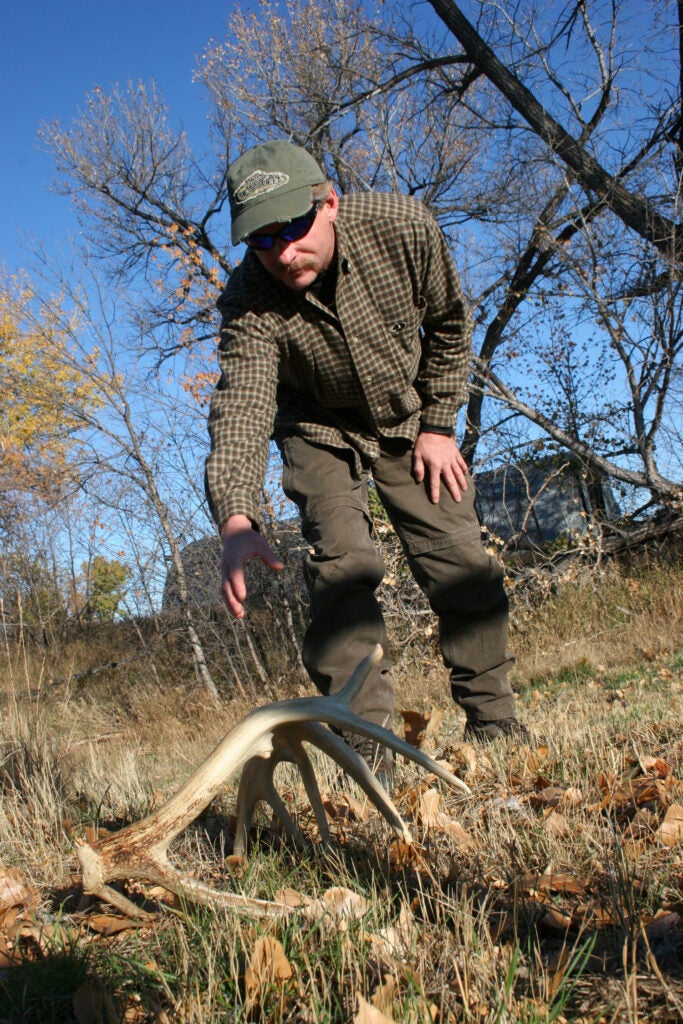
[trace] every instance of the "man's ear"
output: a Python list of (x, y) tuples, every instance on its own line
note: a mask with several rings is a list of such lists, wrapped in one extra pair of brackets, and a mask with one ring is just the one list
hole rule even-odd
[(334, 188), (333, 187), (325, 200), (324, 200), (322, 209), (327, 215), (329, 222), (332, 223), (336, 220), (339, 204), (339, 198)]

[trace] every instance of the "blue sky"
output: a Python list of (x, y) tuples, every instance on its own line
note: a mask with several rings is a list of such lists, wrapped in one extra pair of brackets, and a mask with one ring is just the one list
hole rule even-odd
[(33, 239), (51, 245), (76, 227), (68, 199), (49, 192), (54, 173), (51, 155), (43, 151), (37, 136), (41, 122), (58, 119), (67, 125), (77, 113), (85, 95), (97, 84), (107, 91), (112, 83), (124, 83), (129, 79), (155, 80), (167, 100), (173, 120), (181, 120), (192, 139), (193, 125), (206, 116), (200, 87), (191, 81), (196, 58), (211, 37), (222, 40), (233, 0), (203, 0), (191, 4), (180, 0), (63, 0), (10, 0), (3, 5), (0, 47), (0, 135), (4, 150), (0, 163), (0, 263), (12, 272), (25, 264), (23, 249)]

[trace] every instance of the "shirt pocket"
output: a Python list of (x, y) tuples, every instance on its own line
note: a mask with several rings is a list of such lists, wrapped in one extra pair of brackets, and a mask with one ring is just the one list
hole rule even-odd
[(385, 320), (383, 325), (385, 341), (392, 363), (400, 381), (411, 384), (417, 378), (422, 354), (421, 326), (426, 312), (427, 301), (421, 296), (418, 306), (411, 305), (389, 320)]

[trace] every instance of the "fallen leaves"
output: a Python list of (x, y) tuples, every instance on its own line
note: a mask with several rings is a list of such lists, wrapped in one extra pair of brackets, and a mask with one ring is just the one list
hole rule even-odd
[(270, 936), (261, 936), (255, 943), (244, 976), (244, 984), (247, 1012), (251, 1013), (265, 1004), (270, 993), (275, 988), (278, 993), (278, 1001), (283, 1010), (286, 997), (286, 984), (293, 979), (293, 971), (282, 945), (278, 940)]
[(520, 878), (518, 884), (521, 889), (525, 890), (530, 894), (540, 891), (547, 893), (572, 893), (581, 895), (585, 892), (586, 886), (571, 874), (564, 872), (555, 872), (551, 870), (540, 873), (529, 873)]
[(429, 789), (420, 795), (417, 805), (415, 817), (418, 823), (426, 830), (446, 835), (460, 847), (467, 849), (472, 849), (477, 845), (460, 822), (446, 814), (441, 809), (442, 794), (436, 789)]
[(601, 772), (597, 776), (597, 783), (605, 796), (599, 808), (613, 810), (619, 813), (628, 813), (633, 809), (648, 803), (666, 803), (668, 786), (665, 780), (656, 776), (644, 776), (631, 779), (620, 780)]
[[(354, 996), (356, 1009), (353, 1021), (359, 1024), (380, 1024), (401, 1019), (394, 1016), (394, 1005), (400, 1005), (403, 990), (411, 989), (420, 1009), (420, 1019), (430, 1024), (438, 1017), (436, 1005), (427, 1003), (421, 979), (409, 964), (418, 941), (419, 927), (408, 905), (404, 902), (394, 923), (378, 931), (362, 931), (358, 933), (363, 944), (371, 949), (378, 971), (378, 980), (372, 989), (369, 1001), (358, 991)], [(251, 1017), (267, 1019), (282, 1019), (291, 1000), (300, 995), (304, 981), (288, 957), (283, 944), (274, 934), (257, 935), (249, 953), (243, 979), (246, 1012)], [(346, 935), (345, 925), (368, 914), (372, 904), (364, 896), (341, 887), (334, 887), (313, 901), (294, 890), (283, 890), (278, 897), (301, 911), (304, 919), (341, 936), (354, 956), (357, 952), (353, 939)]]
[(18, 868), (0, 869), (0, 913), (18, 905), (30, 906), (35, 905), (39, 902), (39, 892), (28, 884), (22, 871)]
[(111, 936), (117, 934), (118, 932), (130, 930), (137, 927), (137, 923), (133, 919), (119, 915), (100, 913), (90, 914), (85, 918), (85, 925), (92, 931), (105, 937)]
[(657, 836), (665, 846), (672, 847), (680, 843), (683, 844), (683, 804), (675, 804), (670, 805), (667, 810), (663, 820), (657, 832)]
[(388, 1016), (378, 1008), (365, 1000), (359, 993), (357, 999), (357, 1011), (353, 1018), (353, 1024), (395, 1024), (395, 1019)]
[(443, 713), (441, 709), (436, 708), (431, 711), (423, 713), (409, 710), (400, 711), (404, 724), (404, 730), (405, 740), (413, 746), (428, 752), (434, 749), (435, 740), (438, 736), (438, 731), (443, 719)]
[[(314, 984), (325, 988), (328, 970), (346, 1019), (358, 1024), (453, 1023), (452, 998), (480, 1019), (494, 1011), (494, 1002), (477, 991), (476, 971), (494, 969), (480, 958), (504, 958), (520, 921), (530, 921), (549, 949), (568, 951), (586, 935), (609, 929), (631, 929), (656, 947), (679, 948), (682, 928), (680, 898), (654, 901), (647, 871), (653, 863), (667, 865), (674, 887), (683, 876), (683, 797), (678, 749), (672, 742), (658, 750), (616, 742), (604, 758), (590, 750), (576, 772), (548, 745), (495, 747), (449, 741), (442, 714), (403, 713), (406, 737), (417, 746), (434, 751), (473, 787), (474, 799), (463, 802), (429, 775), (405, 773), (406, 785), (394, 798), (417, 843), (411, 845), (380, 832), (374, 809), (357, 789), (337, 786), (324, 797), (324, 806), (341, 860), (356, 865), (359, 848), (373, 853), (372, 877), (381, 877), (381, 887), (359, 881), (371, 875), (354, 874), (347, 887), (343, 871), (314, 875), (303, 857), (289, 876), (292, 884), (269, 896), (275, 915), (267, 925), (240, 924), (231, 979), (247, 1019), (278, 1020), (296, 1016), (309, 1002)], [(127, 946), (132, 928), (136, 949), (148, 941), (148, 928), (184, 927), (181, 917), (160, 914), (148, 925), (93, 907), (67, 916), (68, 927), (39, 907), (40, 894), (17, 869), (0, 872), (0, 967), (12, 968), (20, 957), (38, 960), (80, 942), (98, 951)], [(168, 1006), (168, 1019), (160, 1005), (151, 1017), (127, 995), (120, 1004), (95, 982), (87, 982), (74, 993), (74, 1018), (79, 1022), (125, 1020), (195, 1019), (166, 993), (162, 968), (144, 960), (138, 966), (148, 984)], [(460, 938), (465, 913), (477, 914), (471, 926), (482, 947), (477, 960), (462, 930), (463, 961), (443, 989), (434, 988), (424, 964)], [(254, 860), (228, 856), (207, 861), (201, 869), (228, 889), (254, 886)], [(312, 818), (297, 817), (316, 854), (320, 837)], [(164, 890), (148, 886), (139, 894), (163, 907), (171, 899)], [(546, 984), (561, 986), (566, 962), (558, 958)], [(434, 919), (447, 927), (434, 938)], [(613, 933), (606, 931), (599, 940), (608, 946)], [(444, 956), (444, 979), (453, 959)]]

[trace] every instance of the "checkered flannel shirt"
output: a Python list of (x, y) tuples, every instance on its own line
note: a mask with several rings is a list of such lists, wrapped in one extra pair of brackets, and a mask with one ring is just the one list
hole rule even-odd
[(425, 206), (413, 198), (392, 194), (365, 193), (342, 196), (335, 225), (337, 272), (334, 302), (326, 306), (311, 289), (301, 294), (273, 279), (250, 249), (232, 275), (217, 304), (222, 316), (218, 354), (221, 376), (212, 398), (208, 425), (212, 443), (206, 469), (206, 485), (211, 511), (219, 527), (233, 514), (243, 514), (258, 524), (259, 500), (267, 466), (270, 437), (292, 432), (332, 447), (353, 447), (359, 465), (370, 465), (379, 452), (379, 439), (400, 437), (414, 441), (421, 427), (449, 433), (466, 396), (471, 340), (471, 316), (441, 230)]

